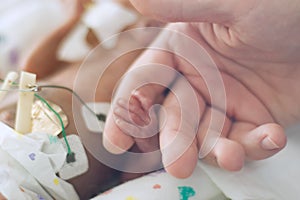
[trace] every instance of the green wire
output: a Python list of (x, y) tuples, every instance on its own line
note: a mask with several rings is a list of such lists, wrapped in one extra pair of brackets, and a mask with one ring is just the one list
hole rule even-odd
[(66, 134), (64, 124), (61, 117), (60, 116), (50, 105), (46, 100), (37, 94), (35, 93), (34, 95), (40, 100), (55, 114), (59, 120), (61, 125), (62, 130), (62, 134), (67, 147), (68, 153), (69, 154), (73, 153), (72, 152), (70, 146), (66, 137)]
[[(60, 116), (50, 105), (46, 100), (37, 94), (35, 93), (34, 95), (40, 100), (55, 114), (59, 120), (61, 125), (62, 130), (62, 134), (67, 147), (67, 152), (68, 150), (67, 154), (72, 154), (71, 148), (66, 137), (66, 134), (64, 124), (61, 117)], [(13, 82), (12, 85), (18, 86), (18, 83)], [(3, 82), (4, 82), (4, 80), (0, 78), (0, 81)]]
[[(99, 121), (101, 121), (105, 122), (106, 120), (106, 115), (100, 113), (98, 114), (93, 111), (81, 98), (76, 92), (69, 88), (64, 86), (54, 85), (40, 85), (42, 86), (37, 86), (38, 90), (39, 90), (43, 88), (50, 88), (59, 89), (63, 89), (67, 91), (72, 93), (86, 109), (94, 115), (96, 116)], [(12, 85), (17, 86), (18, 86), (18, 83), (13, 82)], [(4, 82), (4, 80), (0, 78), (0, 82)], [(24, 89), (23, 92), (29, 92), (32, 90), (25, 91)], [(20, 91), (19, 88), (18, 90)], [(9, 91), (11, 90), (6, 90)]]
[(47, 88), (62, 89), (72, 93), (87, 110), (97, 117), (98, 120), (101, 121), (105, 122), (106, 121), (106, 117), (105, 115), (100, 113), (100, 114), (95, 113), (81, 98), (76, 92), (69, 88), (64, 86), (54, 85), (39, 85), (38, 88), (40, 89)]

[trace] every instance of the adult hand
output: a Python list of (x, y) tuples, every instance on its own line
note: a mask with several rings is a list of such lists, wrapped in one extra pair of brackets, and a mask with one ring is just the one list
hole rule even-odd
[[(171, 93), (164, 99), (163, 104), (167, 118), (160, 130), (159, 140), (161, 149), (170, 144), (178, 133), (183, 131), (192, 142), (186, 150), (175, 160), (170, 159), (178, 146), (174, 145), (166, 151), (162, 151), (163, 161), (168, 172), (178, 177), (187, 177), (192, 173), (198, 158), (198, 154), (207, 134), (211, 132), (215, 132), (214, 127), (219, 125), (218, 119), (225, 119), (220, 138), (204, 160), (228, 170), (240, 170), (246, 159), (255, 160), (263, 159), (273, 155), (282, 149), (287, 142), (282, 128), (298, 121), (300, 116), (299, 102), (300, 94), (298, 89), (300, 69), (300, 59), (299, 55), (300, 45), (299, 25), (300, 15), (300, 3), (295, 0), (290, 0), (284, 3), (278, 0), (270, 2), (265, 0), (244, 2), (236, 0), (224, 2), (216, 0), (206, 1), (160, 1), (152, 0), (146, 1), (132, 0), (132, 2), (141, 12), (166, 21), (182, 21), (188, 23), (181, 23), (171, 24), (168, 30), (163, 32), (153, 46), (164, 48), (170, 51), (149, 50), (133, 65), (132, 70), (137, 69), (141, 66), (159, 64), (171, 67), (182, 74), (194, 89), (199, 107), (200, 122), (181, 118), (179, 100), (187, 104), (192, 100), (188, 98), (176, 99), (175, 93)], [(173, 73), (157, 75), (157, 67), (150, 68), (145, 72), (134, 73), (123, 79), (115, 99), (129, 99), (129, 105), (114, 104), (115, 111), (109, 115), (104, 134), (104, 144), (110, 151), (121, 152), (130, 148), (135, 142), (136, 135), (142, 127), (149, 123), (148, 110), (161, 96), (164, 92), (163, 87), (151, 84), (137, 89), (140, 79), (146, 78), (151, 79), (151, 75), (178, 92), (183, 91), (181, 97), (185, 96), (181, 77), (178, 81), (178, 76)], [(196, 55), (191, 47), (182, 42), (182, 37), (180, 33), (184, 34), (206, 50)], [(207, 54), (213, 60), (222, 77), (223, 87), (216, 87), (205, 83), (214, 83), (215, 67), (208, 61)], [(196, 66), (179, 57), (177, 52), (186, 52), (195, 60)], [(191, 133), (196, 126), (196, 137)], [(226, 96), (220, 96), (224, 88)], [(123, 111), (129, 111), (130, 118), (126, 117), (129, 113)], [(213, 113), (215, 119), (210, 120)], [(183, 129), (179, 128), (180, 121)], [(171, 33), (169, 30), (178, 31)]]

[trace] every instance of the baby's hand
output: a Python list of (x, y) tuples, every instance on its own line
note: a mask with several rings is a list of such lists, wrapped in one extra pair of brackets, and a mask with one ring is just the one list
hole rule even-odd
[(114, 108), (113, 113), (113, 117), (118, 128), (125, 134), (135, 139), (135, 143), (142, 152), (149, 152), (154, 151), (159, 149), (158, 146), (157, 134), (159, 133), (159, 127), (157, 113), (158, 115), (158, 110), (153, 107), (149, 109), (145, 108), (140, 101), (137, 96), (133, 95), (128, 102), (124, 99), (118, 99)]
[[(123, 149), (123, 145), (117, 146), (122, 148), (110, 149), (113, 153), (121, 153), (127, 150), (134, 142), (142, 152), (149, 152), (159, 150), (159, 143), (158, 139), (159, 129), (159, 114), (162, 119), (160, 105), (164, 99), (164, 94), (160, 93), (166, 89), (161, 86), (153, 84), (149, 84), (141, 87), (132, 91), (128, 96), (120, 97), (113, 102), (113, 111), (109, 117), (112, 117), (111, 122), (114, 122), (116, 126), (112, 127), (113, 132), (117, 133), (122, 133), (118, 141), (123, 142), (128, 148)], [(130, 80), (134, 79), (134, 77), (129, 77), (129, 81)], [(135, 81), (133, 81), (133, 85), (135, 85)], [(122, 135), (126, 137), (122, 138)]]

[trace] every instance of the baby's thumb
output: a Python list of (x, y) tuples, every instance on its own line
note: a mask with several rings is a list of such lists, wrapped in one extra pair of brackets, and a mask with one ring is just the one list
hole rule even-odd
[(232, 0), (222, 1), (224, 0), (191, 0), (187, 1), (183, 0), (146, 0), (148, 1), (140, 0), (130, 0), (137, 10), (143, 14), (163, 21), (170, 22), (202, 22), (223, 23), (227, 23), (232, 22), (237, 12), (242, 11), (248, 7), (250, 3), (244, 3), (244, 1)]

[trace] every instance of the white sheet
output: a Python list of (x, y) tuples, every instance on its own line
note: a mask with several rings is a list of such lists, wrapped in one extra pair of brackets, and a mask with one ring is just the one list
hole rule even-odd
[(0, 156), (1, 160), (0, 165), (0, 191), (6, 198), (11, 199), (72, 199), (76, 200), (79, 199), (77, 194), (72, 185), (63, 180), (55, 174), (64, 166), (66, 158), (66, 152), (60, 140), (54, 136), (41, 133), (33, 133), (26, 135), (17, 134), (13, 129), (0, 122)]
[(265, 160), (247, 163), (242, 171), (234, 173), (224, 171), (204, 164), (200, 164), (201, 168), (205, 171), (217, 186), (229, 197), (233, 200), (295, 200), (300, 198), (300, 185), (299, 187), (300, 176), (300, 125), (291, 128), (287, 131), (288, 143), (285, 149), (284, 149), (276, 155), (270, 158)]

